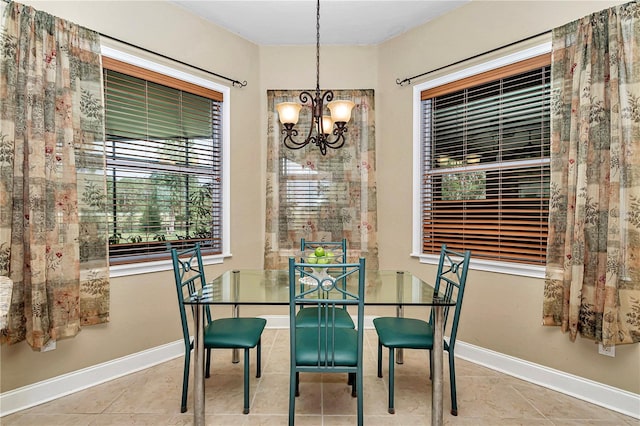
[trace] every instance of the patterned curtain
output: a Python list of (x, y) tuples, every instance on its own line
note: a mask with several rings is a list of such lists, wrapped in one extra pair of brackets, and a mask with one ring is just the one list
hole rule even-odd
[[(296, 150), (287, 149), (282, 142), (281, 125), (274, 105), (286, 101), (298, 102), (300, 91), (269, 91), (268, 92), (268, 132), (265, 269), (283, 269), (287, 267), (288, 257), (299, 251), (302, 236), (310, 241), (339, 241), (346, 237), (349, 261), (365, 256), (368, 268), (378, 268), (376, 171), (375, 158), (374, 90), (334, 90), (335, 99), (352, 100), (355, 105), (346, 135), (346, 143), (342, 148), (335, 150), (328, 148), (326, 156), (322, 156), (318, 148), (312, 145)], [(319, 183), (308, 190), (309, 198), (323, 201), (315, 208), (304, 208), (306, 218), (304, 223), (290, 219), (294, 216), (293, 207), (279, 208), (287, 204), (288, 191), (292, 191), (292, 179), (282, 173), (286, 168), (299, 170), (313, 176)], [(304, 107), (300, 113), (300, 119), (297, 125), (303, 140), (311, 124), (311, 107)], [(300, 217), (299, 211), (295, 216)]]
[(0, 36), (0, 233), (0, 275), (9, 276), (15, 283), (6, 327), (1, 339), (12, 344), (26, 339), (33, 350), (41, 350), (49, 341), (76, 335), (82, 326), (108, 321), (109, 297), (107, 235), (105, 207), (106, 189), (104, 170), (102, 79), (99, 34), (21, 4), (1, 2), (2, 32)]
[(601, 342), (606, 346), (640, 341), (640, 4), (633, 2), (600, 12), (553, 30), (552, 91), (551, 192), (547, 265), (544, 295), (543, 324), (560, 325), (573, 341), (577, 334)]

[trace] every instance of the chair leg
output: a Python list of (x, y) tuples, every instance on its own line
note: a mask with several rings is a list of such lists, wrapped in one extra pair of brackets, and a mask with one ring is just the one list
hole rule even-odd
[(450, 375), (451, 397), (451, 401), (452, 405), (451, 409), (451, 413), (454, 417), (458, 415), (457, 404), (456, 388), (455, 377), (455, 364), (453, 351), (449, 351), (449, 367)]
[(378, 341), (378, 347), (377, 366), (377, 374), (379, 378), (383, 378), (382, 371), (382, 345), (379, 339)]
[(300, 381), (299, 376), (299, 372), (296, 372), (295, 375), (295, 395), (296, 397), (300, 396), (300, 392), (299, 385)]
[(433, 355), (432, 350), (429, 350), (429, 379), (432, 380), (433, 360)]
[(357, 373), (349, 373), (350, 381), (352, 388), (351, 396), (353, 397), (357, 397), (358, 396), (357, 377)]
[(256, 366), (257, 364), (256, 371), (256, 378), (260, 378), (261, 376), (261, 339), (259, 339), (256, 350)]
[[(357, 397), (357, 422), (358, 426), (363, 426), (363, 396), (364, 392), (360, 391)], [(356, 374), (355, 381), (358, 389), (363, 390), (363, 377), (362, 364)]]
[(211, 355), (211, 350), (209, 347), (206, 351), (206, 361), (205, 374), (205, 378), (209, 378), (210, 376)]
[(295, 397), (299, 395), (298, 388), (299, 377), (299, 373), (293, 371), (293, 366), (290, 375), (289, 403), (289, 412), (288, 425), (293, 426), (295, 422)]
[(187, 403), (188, 385), (189, 379), (190, 357), (190, 351), (188, 347), (185, 352), (185, 356), (183, 376), (182, 398), (181, 401), (181, 413), (187, 412)]
[(389, 373), (388, 371), (389, 379), (389, 403), (388, 412), (391, 414), (395, 414), (394, 401), (394, 368), (395, 348), (389, 348)]
[(245, 348), (244, 351), (244, 407), (243, 414), (249, 414), (249, 394), (250, 384), (249, 380), (250, 368), (249, 362), (250, 362), (249, 352), (249, 348)]

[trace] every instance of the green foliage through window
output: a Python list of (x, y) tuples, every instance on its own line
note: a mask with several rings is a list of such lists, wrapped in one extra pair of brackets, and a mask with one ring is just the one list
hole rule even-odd
[(199, 241), (204, 251), (221, 253), (222, 169), (222, 131), (221, 126), (222, 102), (151, 82), (114, 71), (105, 68), (106, 142), (107, 177), (110, 229), (109, 247), (111, 261), (122, 262), (167, 257), (170, 247), (185, 248)]

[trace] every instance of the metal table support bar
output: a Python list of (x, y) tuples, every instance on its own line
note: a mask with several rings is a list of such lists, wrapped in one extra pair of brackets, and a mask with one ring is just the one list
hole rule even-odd
[(195, 306), (194, 324), (196, 329), (194, 346), (194, 353), (195, 357), (194, 362), (195, 367), (194, 374), (194, 425), (198, 426), (205, 424), (204, 366), (204, 326), (205, 322), (203, 305), (197, 303)]
[(439, 426), (443, 425), (443, 350), (444, 352), (443, 344), (444, 322), (443, 307), (435, 304), (434, 309), (435, 318), (434, 323), (433, 361), (433, 370), (431, 371), (432, 379), (432, 401), (431, 424)]
[[(240, 270), (233, 270), (233, 282), (232, 286), (233, 292), (233, 300), (238, 300), (239, 286), (239, 280)], [(232, 349), (232, 363), (239, 363), (239, 349), (235, 348), (237, 349)], [(235, 303), (232, 307), (232, 318), (239, 318), (239, 305)]]
[[(396, 286), (397, 294), (397, 300), (402, 303), (403, 300), (403, 294), (404, 294), (403, 290), (404, 272), (402, 271), (397, 271), (396, 276), (397, 288)], [(403, 349), (399, 347), (396, 351), (396, 364), (403, 364)], [(403, 304), (398, 304), (396, 307), (396, 316), (401, 319), (404, 315)]]

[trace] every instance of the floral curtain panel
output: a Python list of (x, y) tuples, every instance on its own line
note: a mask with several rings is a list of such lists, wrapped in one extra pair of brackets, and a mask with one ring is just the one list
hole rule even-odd
[[(322, 156), (318, 148), (312, 145), (296, 150), (287, 149), (282, 142), (281, 126), (275, 107), (278, 102), (298, 102), (301, 91), (283, 91), (269, 90), (268, 95), (268, 128), (266, 218), (266, 240), (264, 268), (269, 269), (287, 268), (288, 257), (299, 251), (301, 237), (311, 241), (339, 241), (346, 237), (349, 260), (365, 256), (368, 268), (378, 268), (376, 171), (375, 157), (374, 90), (334, 90), (335, 99), (351, 100), (355, 103), (344, 146), (338, 150), (328, 149), (326, 156)], [(310, 108), (306, 107), (300, 111), (300, 120), (296, 126), (300, 132), (299, 140), (305, 140), (312, 119)]]
[(547, 265), (544, 295), (543, 320), (545, 325), (559, 325), (574, 340), (577, 334), (609, 345), (640, 342), (640, 4), (633, 2), (600, 12), (553, 30), (551, 141), (551, 192)]
[(14, 283), (7, 328), (2, 333), (3, 342), (15, 343), (26, 339), (33, 349), (40, 351), (49, 341), (76, 335), (82, 326), (107, 322), (109, 315), (109, 296), (107, 236), (105, 207), (106, 189), (104, 172), (102, 79), (99, 34), (21, 4), (1, 2), (2, 24), (0, 61), (0, 275), (9, 277)]

